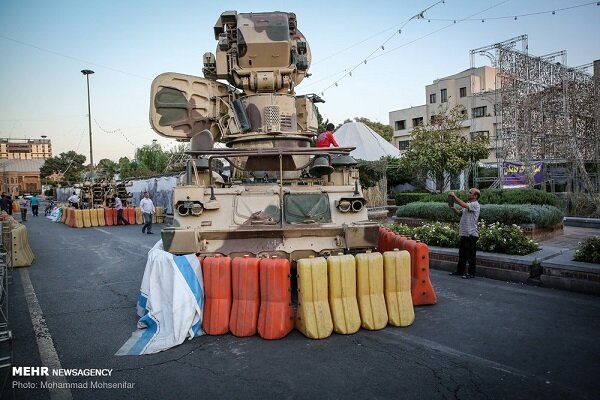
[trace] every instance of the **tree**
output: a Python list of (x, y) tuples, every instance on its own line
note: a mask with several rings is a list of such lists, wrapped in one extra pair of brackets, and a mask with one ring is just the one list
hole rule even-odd
[(482, 135), (477, 135), (470, 140), (461, 134), (462, 124), (467, 119), (467, 114), (461, 104), (449, 109), (440, 109), (439, 113), (432, 116), (431, 123), (419, 125), (412, 130), (410, 145), (401, 162), (403, 167), (416, 172), (424, 179), (428, 174), (435, 178), (437, 191), (441, 192), (451, 179), (465, 170), (469, 163), (477, 161), (488, 156), (488, 139)]
[(142, 170), (146, 169), (155, 174), (162, 174), (168, 166), (169, 158), (170, 158), (168, 153), (162, 150), (161, 146), (156, 142), (150, 145), (145, 145), (140, 148), (136, 149), (135, 157), (139, 165), (139, 169)]
[(381, 136), (387, 141), (390, 142), (393, 137), (393, 130), (391, 126), (378, 122), (372, 121), (367, 118), (363, 117), (354, 117), (354, 121), (363, 123)]
[(119, 166), (114, 161), (107, 159), (101, 159), (98, 163), (96, 170), (97, 178), (111, 182), (119, 170)]
[(46, 178), (56, 173), (60, 173), (64, 174), (64, 180), (67, 183), (76, 183), (81, 181), (82, 174), (86, 168), (84, 164), (86, 160), (86, 156), (79, 154), (71, 150), (71, 151), (60, 153), (57, 157), (52, 157), (46, 160), (40, 169), (40, 178)]

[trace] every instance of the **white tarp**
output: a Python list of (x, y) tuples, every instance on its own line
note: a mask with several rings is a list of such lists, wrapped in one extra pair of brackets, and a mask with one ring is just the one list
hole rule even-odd
[(350, 122), (342, 125), (339, 129), (334, 132), (334, 138), (340, 147), (356, 147), (356, 149), (350, 153), (353, 158), (368, 161), (375, 161), (384, 156), (388, 156), (400, 157), (400, 150), (388, 142), (366, 125), (360, 122)]
[(201, 327), (203, 318), (204, 296), (203, 278), (199, 259), (194, 255), (176, 256), (164, 251), (160, 240), (149, 252), (137, 304), (137, 312), (140, 318), (137, 324), (138, 329), (124, 345), (117, 351), (116, 355), (136, 355), (156, 353), (183, 343), (186, 338), (190, 339), (205, 334)]

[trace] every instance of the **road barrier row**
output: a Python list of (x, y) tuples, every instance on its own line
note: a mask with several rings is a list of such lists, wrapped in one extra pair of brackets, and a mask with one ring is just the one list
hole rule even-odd
[[(62, 207), (61, 212), (60, 221), (69, 226), (79, 228), (85, 228), (103, 226), (110, 226), (117, 225), (117, 211), (115, 208), (77, 209), (70, 207)], [(130, 224), (144, 224), (143, 215), (139, 207), (123, 207), (123, 218)], [(164, 223), (164, 207), (156, 207), (156, 212), (153, 216), (153, 223)]]
[[(289, 260), (275, 257), (258, 259), (249, 256), (232, 258), (223, 256), (200, 257), (204, 280), (205, 299), (202, 329), (209, 335), (220, 335), (229, 332), (239, 337), (258, 335), (265, 339), (282, 339), (295, 327), (306, 336), (313, 339), (327, 338), (334, 332), (341, 334), (353, 334), (362, 327), (369, 330), (378, 330), (390, 325), (402, 327), (411, 325), (415, 318), (411, 282), (418, 284), (417, 290), (422, 291), (422, 283), (412, 278), (412, 264), (410, 251), (394, 249), (383, 253), (371, 252), (354, 255), (342, 255), (304, 258), (297, 261), (298, 302), (297, 313), (293, 310), (291, 292), (291, 273)], [(417, 297), (432, 299), (430, 295)]]

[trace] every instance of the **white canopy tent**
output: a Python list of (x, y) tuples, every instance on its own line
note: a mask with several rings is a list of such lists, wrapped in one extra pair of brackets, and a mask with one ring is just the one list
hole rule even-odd
[(366, 125), (360, 122), (350, 122), (342, 125), (339, 129), (335, 131), (334, 136), (336, 141), (340, 147), (357, 147), (350, 155), (356, 159), (368, 161), (376, 161), (384, 156), (388, 156), (400, 157), (400, 150), (379, 135)]

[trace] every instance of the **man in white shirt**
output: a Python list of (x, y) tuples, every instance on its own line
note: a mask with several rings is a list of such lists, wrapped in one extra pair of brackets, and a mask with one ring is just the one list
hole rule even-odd
[(79, 209), (79, 200), (80, 202), (79, 196), (76, 195), (76, 192), (73, 192), (73, 194), (67, 200), (70, 205), (71, 206), (77, 209), (78, 207)]
[(123, 216), (123, 207), (121, 199), (119, 198), (117, 194), (114, 194), (113, 196), (115, 204), (115, 207), (117, 211), (117, 225), (129, 225), (129, 223)]
[(144, 191), (144, 196), (140, 202), (140, 208), (144, 218), (144, 224), (142, 228), (142, 233), (153, 234), (152, 230), (152, 216), (155, 212), (155, 207), (152, 201), (149, 197), (149, 193)]

